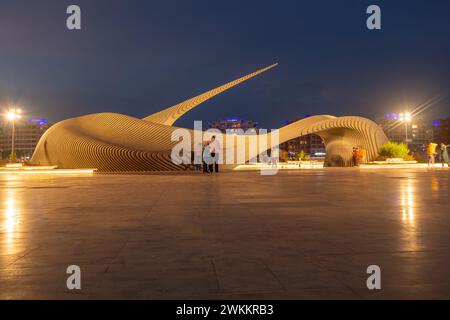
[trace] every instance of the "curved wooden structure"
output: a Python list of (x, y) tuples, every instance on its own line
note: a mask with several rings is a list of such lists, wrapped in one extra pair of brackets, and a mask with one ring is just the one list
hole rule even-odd
[[(99, 113), (68, 119), (57, 123), (47, 130), (40, 140), (31, 160), (33, 164), (42, 165), (57, 165), (61, 168), (96, 168), (100, 171), (107, 172), (152, 171), (163, 171), (186, 170), (190, 169), (190, 165), (175, 165), (170, 158), (171, 151), (176, 142), (171, 141), (171, 134), (178, 128), (171, 125), (181, 116), (199, 104), (232, 87), (276, 66), (275, 64), (238, 79), (174, 106), (142, 119), (115, 113)], [(279, 144), (299, 136), (314, 133), (319, 135), (324, 139), (327, 153), (325, 166), (347, 166), (351, 164), (352, 150), (354, 146), (364, 147), (367, 151), (368, 159), (374, 159), (377, 155), (379, 147), (388, 140), (381, 129), (372, 121), (359, 117), (337, 117), (322, 115), (303, 119), (279, 129)], [(249, 151), (246, 155), (247, 160), (257, 156)], [(245, 142), (247, 150), (251, 139), (246, 135)], [(230, 151), (228, 146), (223, 142), (224, 154)], [(269, 141), (267, 148), (273, 147)], [(194, 130), (189, 130), (192, 137)], [(265, 151), (260, 149), (258, 153)]]

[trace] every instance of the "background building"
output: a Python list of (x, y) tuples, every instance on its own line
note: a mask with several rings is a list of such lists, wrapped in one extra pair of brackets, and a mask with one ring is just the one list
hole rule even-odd
[[(17, 159), (22, 160), (28, 160), (30, 159), (39, 140), (43, 134), (48, 128), (47, 120), (42, 118), (29, 118), (31, 119), (16, 120), (15, 125), (15, 151)], [(4, 121), (0, 126), (0, 149), (2, 160), (6, 160), (11, 152), (12, 148), (12, 123)]]
[[(229, 133), (233, 134), (234, 133), (239, 134), (241, 130), (245, 133), (251, 133), (258, 134), (258, 129), (257, 127), (258, 123), (251, 120), (247, 120), (236, 118), (227, 118), (225, 119), (221, 119), (210, 122), (209, 127), (211, 129), (217, 129), (224, 133)], [(255, 161), (259, 161), (259, 156), (257, 156)]]
[(255, 132), (256, 134), (258, 131), (258, 123), (251, 120), (247, 120), (235, 118), (225, 118), (227, 119), (222, 119), (213, 121), (209, 124), (209, 128), (211, 128), (218, 129), (224, 133), (228, 130), (230, 130), (229, 133), (236, 133), (241, 129), (245, 132), (247, 132), (247, 130), (251, 130)]
[[(284, 143), (280, 144), (280, 150), (285, 151), (287, 156), (288, 160), (295, 160), (298, 153), (302, 151), (312, 157), (320, 158), (325, 157), (325, 146), (323, 140), (319, 135), (313, 134), (309, 134), (307, 135), (301, 136), (288, 141)], [(293, 123), (302, 119), (303, 118), (299, 118), (291, 121), (286, 121), (285, 124), (286, 125)]]
[(447, 119), (441, 119), (433, 121), (433, 126), (434, 136), (433, 138), (435, 143), (444, 143), (449, 146), (450, 142), (450, 118), (445, 118)]
[(407, 143), (410, 151), (420, 157), (425, 158), (426, 148), (427, 144), (435, 140), (434, 137), (434, 130), (432, 122), (419, 117), (412, 117), (410, 121), (401, 123), (398, 114), (395, 113), (391, 114), (386, 114), (385, 117), (377, 119), (376, 121), (381, 127), (390, 141)]

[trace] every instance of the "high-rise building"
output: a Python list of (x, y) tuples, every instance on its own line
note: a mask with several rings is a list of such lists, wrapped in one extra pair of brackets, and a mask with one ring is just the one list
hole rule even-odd
[(412, 117), (410, 121), (406, 122), (400, 122), (400, 118), (398, 114), (395, 113), (391, 114), (386, 114), (385, 117), (377, 119), (376, 121), (382, 128), (390, 141), (407, 143), (408, 147), (412, 153), (425, 156), (427, 144), (434, 140), (433, 137), (434, 133), (433, 127), (431, 122), (419, 117)]
[(450, 118), (445, 118), (447, 119), (441, 119), (433, 121), (434, 138), (434, 142), (439, 143), (443, 143), (449, 146), (450, 142)]
[(258, 129), (257, 127), (258, 123), (251, 120), (246, 120), (235, 118), (227, 118), (213, 121), (209, 124), (209, 128), (218, 129), (224, 133), (228, 132), (229, 133), (238, 133), (241, 129), (244, 133), (247, 132), (253, 132), (257, 133)]
[(413, 120), (411, 124), (411, 130), (410, 137), (408, 141), (408, 146), (411, 151), (417, 154), (425, 155), (427, 146), (433, 139), (434, 132), (432, 126), (428, 122), (418, 121)]
[[(16, 158), (22, 160), (28, 160), (30, 159), (39, 140), (43, 133), (47, 130), (48, 126), (47, 120), (42, 118), (29, 118), (31, 119), (17, 120), (16, 119), (15, 126), (14, 149), (16, 154)], [(7, 159), (12, 149), (12, 124), (9, 122), (4, 122), (0, 124), (0, 150), (3, 160)]]
[[(284, 143), (280, 144), (280, 150), (283, 150), (287, 152), (288, 159), (295, 159), (298, 153), (302, 151), (312, 157), (325, 157), (325, 146), (323, 140), (319, 135), (313, 134), (308, 134), (290, 140)], [(299, 118), (294, 120), (284, 122), (286, 126), (287, 125), (302, 119), (303, 118)]]

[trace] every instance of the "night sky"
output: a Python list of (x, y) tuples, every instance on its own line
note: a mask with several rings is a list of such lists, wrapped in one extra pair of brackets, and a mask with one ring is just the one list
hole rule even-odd
[[(175, 125), (191, 127), (193, 119), (207, 121), (227, 117), (237, 117), (255, 120), (264, 128), (277, 128), (286, 121), (310, 114), (360, 115), (372, 118), (414, 106), (437, 94), (448, 94), (450, 86), (450, 0), (415, 1), (407, 0), (275, 1), (207, 1), (97, 0), (45, 1), (0, 0), (0, 102), (3, 109), (9, 104), (17, 104), (30, 115), (46, 117), (53, 121), (94, 112), (116, 112), (143, 117), (278, 61), (279, 66), (226, 92), (203, 104), (178, 121)], [(66, 7), (71, 4), (80, 5), (82, 12), (82, 31), (69, 31), (66, 27)], [(382, 31), (371, 31), (366, 28), (366, 8), (372, 3), (382, 8)], [(427, 117), (434, 118), (450, 115), (448, 98), (426, 113)]]

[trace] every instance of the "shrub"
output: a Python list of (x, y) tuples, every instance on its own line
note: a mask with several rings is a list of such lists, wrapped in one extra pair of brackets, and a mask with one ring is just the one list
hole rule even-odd
[(389, 142), (387, 142), (382, 145), (380, 149), (379, 154), (381, 158), (401, 158), (405, 160), (410, 160), (409, 151), (408, 147), (403, 143)]
[(416, 161), (416, 159), (414, 155), (410, 154), (406, 155), (403, 159), (405, 161)]

